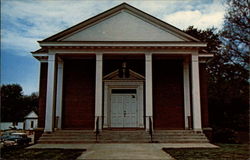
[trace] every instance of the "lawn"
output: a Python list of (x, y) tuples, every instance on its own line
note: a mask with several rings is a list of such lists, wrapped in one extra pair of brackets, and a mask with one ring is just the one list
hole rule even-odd
[(221, 148), (207, 149), (203, 149), (199, 148), (193, 149), (173, 149), (163, 148), (164, 151), (168, 153), (177, 160), (223, 160), (248, 160), (249, 156), (249, 145), (247, 144), (215, 144), (217, 145)]
[(7, 148), (1, 148), (1, 159), (6, 160), (73, 160), (80, 156), (83, 151), (85, 151), (86, 150), (74, 149), (26, 149), (23, 147), (11, 147)]

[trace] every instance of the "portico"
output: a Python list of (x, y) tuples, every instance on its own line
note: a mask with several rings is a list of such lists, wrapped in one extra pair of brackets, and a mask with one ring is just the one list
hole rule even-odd
[[(198, 131), (202, 130), (202, 112), (200, 80), (200, 67), (204, 59), (213, 55), (201, 52), (201, 48), (206, 47), (206, 44), (166, 23), (146, 14), (135, 8), (126, 4), (122, 4), (110, 10), (44, 40), (39, 42), (41, 49), (33, 53), (33, 56), (37, 58), (41, 63), (41, 76), (46, 73), (47, 77), (40, 77), (42, 79), (46, 78), (46, 89), (41, 86), (45, 86), (44, 81), (40, 81), (40, 95), (43, 93), (45, 98), (40, 100), (41, 113), (40, 118), (40, 127), (44, 127), (44, 132), (52, 132), (56, 129), (91, 129), (95, 130), (110, 129), (114, 128), (119, 129), (129, 128), (149, 130), (150, 127), (154, 129), (192, 129)], [(130, 23), (126, 27), (124, 23)]]

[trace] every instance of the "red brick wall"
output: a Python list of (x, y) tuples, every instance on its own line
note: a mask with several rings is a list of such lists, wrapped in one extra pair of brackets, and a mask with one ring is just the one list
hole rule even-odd
[(209, 126), (208, 115), (208, 77), (207, 72), (205, 68), (206, 68), (206, 64), (200, 64), (199, 66), (200, 82), (200, 87), (201, 103), (201, 108), (202, 124), (203, 129), (204, 127), (208, 127)]
[(46, 102), (46, 98), (47, 82), (47, 76), (48, 64), (46, 63), (41, 63), (40, 70), (40, 78), (39, 95), (39, 106), (38, 113), (39, 111), (38, 115), (39, 113), (38, 120), (38, 127), (40, 128), (44, 128), (45, 124), (45, 118)]
[(184, 119), (183, 84), (183, 66), (181, 60), (175, 60), (153, 60), (153, 102), (154, 108), (153, 106), (154, 128), (156, 129), (184, 129)]
[(66, 60), (64, 63), (64, 75), (63, 94), (64, 92), (63, 99), (63, 116), (62, 118), (63, 122), (62, 127), (65, 129), (94, 129), (94, 125), (95, 91), (95, 60)]

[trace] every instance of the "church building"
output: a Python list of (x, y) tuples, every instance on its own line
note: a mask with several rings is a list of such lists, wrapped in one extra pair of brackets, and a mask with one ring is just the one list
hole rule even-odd
[(146, 132), (150, 130), (188, 130), (201, 131), (205, 128), (209, 127), (208, 118), (207, 85), (206, 61), (214, 55), (203, 51), (207, 44), (185, 33), (181, 30), (136, 8), (125, 3), (119, 5), (54, 35), (38, 42), (41, 48), (31, 53), (40, 63), (40, 79), (38, 128), (43, 128), (44, 133), (60, 130), (91, 130), (100, 132), (113, 129), (120, 131), (128, 129), (133, 130), (142, 130)]

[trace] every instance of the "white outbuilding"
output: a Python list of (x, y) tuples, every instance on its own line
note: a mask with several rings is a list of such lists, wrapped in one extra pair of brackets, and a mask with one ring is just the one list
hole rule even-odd
[(33, 130), (37, 128), (38, 120), (38, 115), (33, 111), (31, 111), (28, 115), (24, 117), (24, 129), (27, 130)]

